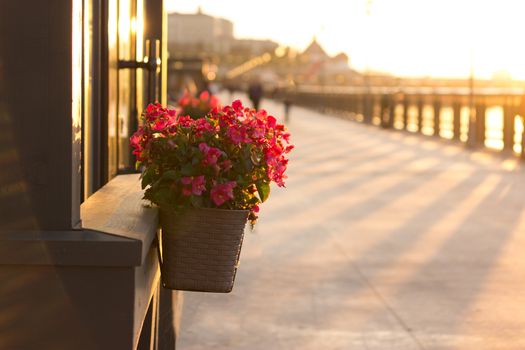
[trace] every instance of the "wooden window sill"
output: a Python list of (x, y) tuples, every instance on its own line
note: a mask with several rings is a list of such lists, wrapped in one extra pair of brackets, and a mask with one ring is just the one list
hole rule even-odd
[(139, 174), (117, 176), (83, 203), (81, 207), (82, 229), (67, 231), (14, 231), (0, 232), (0, 264), (59, 265), (94, 266), (139, 266), (143, 264), (154, 241), (158, 226), (158, 214), (156, 209), (146, 207), (142, 197), (143, 193), (140, 187)]

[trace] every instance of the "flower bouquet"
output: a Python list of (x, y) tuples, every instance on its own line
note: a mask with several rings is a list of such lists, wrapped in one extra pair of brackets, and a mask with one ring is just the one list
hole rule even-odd
[(283, 125), (277, 123), (276, 119), (263, 110), (259, 111), (243, 107), (240, 101), (234, 101), (231, 106), (215, 107), (204, 117), (196, 119), (179, 114), (158, 104), (149, 104), (142, 116), (142, 127), (130, 138), (137, 160), (137, 166), (142, 168), (142, 186), (145, 191), (144, 197), (160, 208), (160, 218), (162, 230), (161, 243), (161, 271), (164, 286), (172, 289), (223, 292), (229, 292), (232, 288), (246, 221), (255, 224), (260, 204), (269, 197), (271, 181), (283, 187), (288, 160), (286, 156), (294, 146), (289, 145), (289, 134)]
[(213, 95), (206, 91), (203, 91), (198, 98), (194, 96), (187, 92), (179, 99), (178, 104), (180, 108), (178, 114), (184, 116), (189, 116), (193, 119), (201, 118), (208, 114), (211, 110), (219, 106), (219, 101), (217, 97)]

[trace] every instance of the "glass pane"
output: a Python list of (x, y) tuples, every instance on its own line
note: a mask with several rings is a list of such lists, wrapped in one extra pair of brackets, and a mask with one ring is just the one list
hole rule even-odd
[[(132, 69), (120, 69), (118, 73), (118, 141), (119, 142), (118, 163), (119, 170), (124, 170), (129, 168), (131, 162), (130, 155), (129, 141), (130, 129), (131, 105), (131, 90), (135, 87), (130, 76), (134, 73)], [(135, 57), (132, 56), (132, 11), (131, 0), (119, 0), (119, 7), (118, 30), (118, 44), (119, 60), (124, 60), (128, 61)]]

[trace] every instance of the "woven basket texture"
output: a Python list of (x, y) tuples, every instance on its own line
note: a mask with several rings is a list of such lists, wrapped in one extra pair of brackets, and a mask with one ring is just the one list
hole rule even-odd
[(191, 208), (181, 213), (160, 209), (160, 220), (162, 229), (161, 242), (161, 277), (164, 288), (180, 290), (206, 292), (227, 293), (232, 290), (240, 254), (243, 237), (248, 214), (247, 210), (233, 210), (198, 208)]

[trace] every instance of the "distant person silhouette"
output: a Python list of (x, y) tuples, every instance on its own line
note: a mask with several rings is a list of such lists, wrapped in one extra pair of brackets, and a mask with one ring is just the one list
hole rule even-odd
[(260, 101), (262, 97), (263, 91), (262, 85), (257, 81), (255, 81), (250, 84), (248, 91), (248, 96), (251, 101), (254, 109), (258, 110), (259, 108)]
[(285, 122), (287, 122), (288, 123), (290, 118), (289, 116), (292, 103), (291, 96), (287, 93), (286, 93), (283, 99), (284, 109), (285, 118)]
[(288, 86), (285, 87), (281, 89), (279, 94), (284, 106), (284, 119), (287, 124), (290, 120), (290, 110), (293, 103), (293, 98), (295, 87), (294, 83), (293, 82), (289, 82)]

